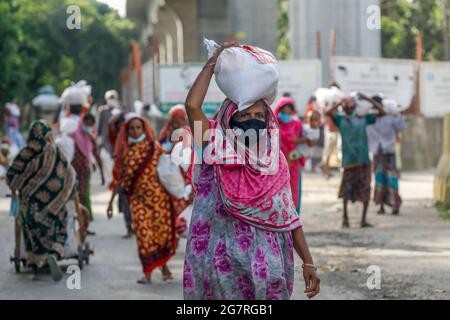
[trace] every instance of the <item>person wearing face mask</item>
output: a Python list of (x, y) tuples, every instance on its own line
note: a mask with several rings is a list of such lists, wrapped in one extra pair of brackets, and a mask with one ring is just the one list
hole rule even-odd
[(156, 139), (149, 123), (137, 114), (128, 114), (126, 120), (120, 129), (115, 145), (115, 150), (112, 189), (112, 195), (107, 210), (108, 219), (113, 218), (113, 205), (114, 199), (120, 188), (124, 189), (131, 212), (132, 222), (136, 236), (139, 257), (141, 261), (144, 276), (138, 280), (138, 284), (150, 284), (152, 280), (152, 274), (155, 269), (161, 268), (163, 279), (165, 281), (173, 279), (172, 274), (168, 267), (167, 263), (174, 254), (177, 246), (175, 223), (175, 216), (170, 196), (161, 184), (158, 178), (157, 169), (159, 158), (165, 152)]
[[(279, 122), (280, 130), (280, 148), (287, 159), (291, 153), (302, 143), (306, 143), (306, 139), (302, 138), (303, 126), (302, 121), (296, 116), (295, 109), (295, 103), (293, 99), (289, 97), (284, 97), (279, 100), (274, 112)], [(300, 212), (301, 198), (301, 171), (306, 159), (302, 157), (298, 159), (289, 161), (290, 184), (292, 192), (293, 199), (298, 212)]]
[[(373, 112), (363, 116), (359, 116), (356, 112), (356, 102), (355, 98), (350, 96), (345, 99), (343, 103), (344, 114), (337, 114), (338, 105), (333, 106), (326, 113), (333, 121), (336, 126), (339, 130), (342, 137), (342, 164), (344, 171), (339, 192), (339, 198), (343, 199), (344, 213), (342, 227), (346, 229), (350, 227), (347, 209), (348, 201), (354, 202), (358, 201), (363, 203), (363, 210), (361, 224), (362, 228), (373, 227), (367, 221), (366, 217), (370, 199), (371, 187), (371, 164), (369, 156), (367, 132), (367, 126), (375, 124), (376, 120), (376, 116)], [(375, 109), (378, 110), (378, 116), (384, 116), (385, 112), (381, 104), (363, 94), (359, 94), (359, 100), (364, 100), (370, 102)]]
[(104, 99), (105, 97), (106, 105), (99, 107), (98, 118), (98, 126), (97, 131), (100, 137), (101, 141), (100, 145), (100, 149), (105, 149), (112, 159), (114, 152), (114, 147), (111, 142), (108, 136), (109, 131), (108, 124), (111, 118), (121, 112), (121, 109), (118, 92), (115, 90), (110, 90), (105, 93)]
[[(289, 170), (286, 159), (280, 151), (279, 138), (279, 124), (267, 101), (262, 97), (240, 111), (236, 103), (227, 98), (210, 121), (202, 111), (202, 105), (215, 70), (215, 66), (222, 52), (234, 46), (246, 51), (249, 47), (226, 44), (217, 49), (201, 71), (189, 92), (185, 104), (197, 154), (203, 161), (195, 165), (194, 182), (195, 197), (186, 249), (183, 280), (184, 298), (190, 300), (211, 299), (254, 300), (289, 299), (293, 291), (294, 275), (294, 247), (303, 261), (303, 274), (306, 285), (305, 293), (310, 299), (320, 292), (320, 282), (302, 230), (302, 223), (293, 201), (290, 187)], [(247, 53), (257, 55), (264, 52), (252, 47)], [(230, 57), (234, 50), (228, 50)]]
[[(90, 196), (90, 187), (91, 167), (93, 163), (92, 159), (95, 158), (99, 168), (101, 177), (101, 185), (105, 184), (102, 161), (99, 155), (97, 146), (95, 140), (95, 117), (89, 113), (83, 116), (76, 131), (69, 135), (74, 141), (75, 149), (72, 161), (71, 163), (77, 174), (78, 186), (78, 191), (82, 205), (88, 209), (89, 215), (89, 219), (92, 223), (93, 219)], [(88, 231), (89, 236), (95, 233)]]

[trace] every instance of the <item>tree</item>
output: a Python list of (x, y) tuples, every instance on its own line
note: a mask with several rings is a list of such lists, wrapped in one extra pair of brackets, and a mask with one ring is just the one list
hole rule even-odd
[(279, 59), (288, 59), (290, 56), (289, 33), (289, 0), (277, 0), (278, 13), (277, 26), (277, 34), (278, 38), (277, 51), (277, 55)]
[(416, 51), (415, 39), (419, 34), (423, 36), (423, 56), (425, 60), (441, 60), (444, 58), (443, 33), (443, 23), (444, 13), (442, 9), (444, 0), (381, 0), (382, 10), (382, 47), (383, 57), (390, 58), (406, 58), (415, 59)]
[[(118, 89), (120, 85), (119, 77), (121, 69), (126, 65), (132, 39), (136, 38), (137, 34), (134, 24), (129, 20), (119, 17), (118, 13), (107, 6), (94, 0), (1, 0), (0, 5), (0, 37), (2, 41), (0, 49), (0, 104), (15, 98), (21, 101), (28, 101), (37, 94), (37, 89), (44, 84), (52, 84), (59, 93), (73, 81), (85, 79), (92, 85), (94, 98), (100, 98), (107, 89), (114, 88)], [(81, 13), (81, 29), (70, 30), (65, 23), (69, 16), (66, 11), (71, 4), (79, 6)]]

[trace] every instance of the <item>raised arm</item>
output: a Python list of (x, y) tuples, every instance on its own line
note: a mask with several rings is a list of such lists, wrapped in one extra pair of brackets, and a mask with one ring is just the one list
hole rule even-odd
[(325, 112), (325, 116), (330, 117), (331, 119), (335, 119), (334, 118), (336, 114), (335, 110), (336, 111), (338, 109), (339, 105), (338, 103), (333, 103), (332, 107), (328, 108)]
[[(237, 45), (234, 43), (226, 43), (217, 50), (214, 55), (209, 59), (196, 79), (188, 94), (185, 105), (190, 127), (194, 137), (194, 144), (198, 147), (202, 147), (204, 143), (203, 139), (204, 133), (208, 130), (209, 124), (208, 119), (202, 110), (202, 105), (214, 72), (214, 68), (217, 60), (221, 52), (225, 49)], [(200, 132), (197, 131), (201, 128)]]
[(371, 103), (375, 109), (377, 109), (379, 112), (378, 116), (382, 116), (386, 115), (386, 113), (382, 105), (373, 99), (361, 93), (359, 93), (359, 95), (360, 99), (365, 100)]

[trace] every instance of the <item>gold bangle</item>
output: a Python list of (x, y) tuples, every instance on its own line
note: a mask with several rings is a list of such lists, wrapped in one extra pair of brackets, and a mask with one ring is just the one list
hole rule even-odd
[(316, 271), (318, 270), (317, 266), (316, 266), (313, 264), (302, 264), (302, 268), (304, 269), (306, 267), (314, 268), (315, 272)]

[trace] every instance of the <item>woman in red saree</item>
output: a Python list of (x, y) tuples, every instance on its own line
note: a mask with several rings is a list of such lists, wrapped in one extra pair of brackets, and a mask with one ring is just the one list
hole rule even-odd
[(154, 135), (149, 123), (139, 116), (131, 116), (121, 127), (115, 146), (115, 150), (113, 174), (113, 190), (111, 199), (107, 210), (108, 218), (112, 217), (113, 213), (112, 204), (119, 186), (124, 188), (131, 211), (132, 221), (136, 236), (139, 256), (143, 267), (144, 277), (137, 281), (141, 284), (151, 284), (151, 274), (157, 268), (162, 268), (163, 281), (172, 279), (172, 275), (166, 264), (175, 253), (176, 246), (175, 217), (171, 203), (170, 196), (159, 182), (157, 171), (157, 167), (160, 155), (164, 152)]

